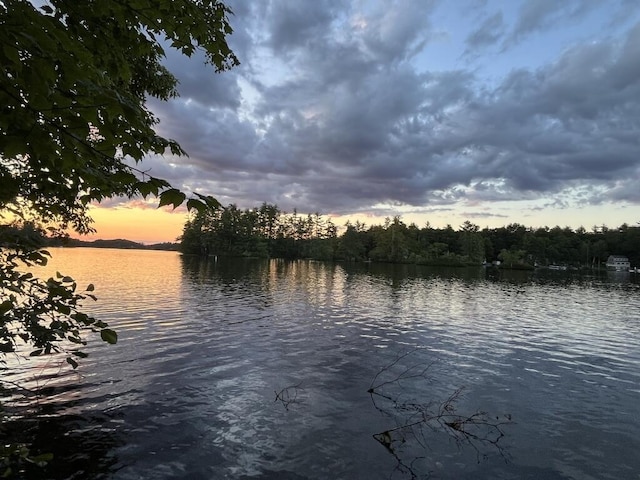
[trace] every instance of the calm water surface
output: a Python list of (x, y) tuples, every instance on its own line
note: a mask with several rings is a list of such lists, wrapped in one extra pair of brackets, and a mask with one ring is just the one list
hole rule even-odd
[[(245, 260), (201, 261), (170, 252), (86, 249), (53, 249), (54, 260), (47, 270), (71, 275), (83, 285), (94, 282), (99, 300), (85, 308), (117, 329), (120, 338), (116, 347), (90, 341), (89, 356), (75, 373), (60, 367), (59, 359), (39, 358), (21, 362), (8, 378), (42, 389), (46, 397), (12, 402), (33, 412), (18, 423), (42, 451), (53, 451), (56, 456), (46, 472), (46, 478), (165, 479), (253, 478), (257, 479), (392, 478), (503, 479), (640, 479), (640, 286), (633, 274), (591, 277), (525, 274), (488, 278), (483, 270), (434, 270), (412, 267)], [(423, 413), (435, 414), (462, 387), (452, 407), (463, 416), (485, 411), (484, 421), (501, 424), (504, 435), (495, 445), (479, 440), (460, 445), (446, 426), (421, 422)], [(373, 436), (390, 430), (391, 452)], [(495, 441), (489, 428), (471, 431)], [(382, 384), (374, 396), (367, 390)]]

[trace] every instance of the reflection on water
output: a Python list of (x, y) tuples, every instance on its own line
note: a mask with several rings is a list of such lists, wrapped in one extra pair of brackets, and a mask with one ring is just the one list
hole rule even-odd
[[(427, 377), (407, 378), (400, 383), (396, 405), (439, 404), (460, 387), (466, 388), (455, 408), (470, 415), (480, 409), (496, 416), (510, 414), (515, 423), (506, 426), (502, 444), (511, 458), (508, 464), (496, 449), (483, 449), (480, 464), (474, 448), (460, 448), (442, 431), (427, 432), (427, 449), (408, 439), (399, 452), (402, 461), (413, 462), (414, 473), (432, 478), (505, 479), (635, 478), (640, 469), (638, 430), (640, 426), (640, 287), (634, 279), (518, 272), (487, 272), (481, 269), (437, 269), (398, 265), (335, 265), (308, 261), (244, 260), (203, 261), (166, 252), (77, 249), (55, 251), (51, 271), (59, 270), (83, 283), (96, 283), (99, 301), (87, 308), (119, 330), (119, 344), (110, 347), (93, 340), (78, 372), (61, 371), (53, 359), (24, 360), (7, 379), (32, 379), (28, 388), (45, 388), (46, 397), (7, 403), (11, 410), (28, 413), (11, 425), (11, 435), (34, 438), (36, 446), (57, 455), (47, 471), (48, 478), (107, 478), (111, 479), (218, 478), (412, 478), (372, 435), (397, 427), (406, 417), (377, 409), (367, 391), (379, 370), (399, 360), (398, 369), (430, 364)], [(31, 472), (31, 478), (42, 478), (42, 472)]]

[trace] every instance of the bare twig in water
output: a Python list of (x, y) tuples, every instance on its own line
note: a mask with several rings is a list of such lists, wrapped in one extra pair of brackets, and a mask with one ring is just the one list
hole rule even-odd
[[(39, 395), (38, 390), (28, 388), (17, 382), (6, 380), (0, 378), (0, 384), (10, 385), (15, 391), (21, 393), (25, 397), (35, 397)], [(5, 391), (9, 392), (10, 390), (0, 385), (0, 391)]]
[(402, 360), (420, 349), (416, 348), (397, 357), (395, 361), (381, 369), (376, 375), (372, 381), (368, 393), (377, 393), (376, 390), (380, 390), (384, 386), (389, 384), (398, 383), (404, 380), (415, 378), (422, 378), (426, 379), (426, 372), (433, 364), (433, 362), (425, 366), (423, 365), (415, 365), (407, 368), (399, 374), (389, 380), (385, 381), (376, 382), (380, 376), (389, 371)]
[(289, 405), (295, 403), (299, 403), (298, 398), (298, 393), (303, 382), (299, 382), (298, 384), (285, 387), (279, 391), (274, 391), (276, 396), (274, 402), (280, 401), (286, 410), (289, 410)]
[(412, 440), (425, 450), (429, 449), (429, 434), (443, 432), (450, 436), (459, 447), (470, 447), (475, 451), (478, 463), (487, 457), (486, 449), (494, 449), (507, 462), (508, 456), (500, 441), (505, 435), (503, 427), (511, 423), (511, 415), (493, 416), (481, 411), (470, 414), (459, 414), (456, 409), (456, 405), (462, 396), (463, 388), (457, 389), (442, 402), (406, 400), (402, 398), (409, 392), (420, 390), (404, 384), (408, 381), (417, 382), (429, 380), (427, 373), (434, 363), (418, 364), (400, 368), (400, 363), (418, 349), (414, 349), (400, 356), (379, 371), (372, 381), (368, 392), (376, 409), (394, 419), (396, 426), (373, 435), (374, 439), (384, 446), (397, 462), (396, 470), (408, 475), (412, 478), (419, 478), (414, 464), (425, 457), (416, 456), (410, 461), (403, 456), (403, 448)]

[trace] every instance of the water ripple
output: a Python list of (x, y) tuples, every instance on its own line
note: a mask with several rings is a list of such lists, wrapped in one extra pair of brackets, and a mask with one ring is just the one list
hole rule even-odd
[(105, 468), (110, 479), (160, 478), (390, 478), (398, 464), (371, 436), (396, 425), (397, 419), (377, 411), (366, 392), (378, 371), (408, 351), (407, 365), (431, 365), (428, 379), (406, 383), (403, 397), (440, 402), (458, 387), (467, 387), (459, 408), (511, 415), (517, 420), (507, 431), (512, 462), (506, 465), (499, 459), (478, 465), (476, 454), (457, 450), (435, 433), (429, 451), (421, 453), (439, 478), (627, 478), (630, 471), (639, 471), (637, 430), (640, 426), (640, 324), (640, 290), (635, 283), (613, 284), (598, 280), (558, 282), (533, 278), (517, 283), (486, 281), (481, 270), (470, 277), (402, 266), (342, 266), (310, 262), (255, 261), (202, 262), (165, 252), (104, 251), (84, 250), (54, 252), (61, 265), (50, 266), (96, 286), (99, 301), (90, 305), (91, 312), (117, 328), (120, 342), (113, 347), (90, 341), (91, 355), (76, 374), (30, 362), (12, 373), (17, 381), (36, 376), (53, 390), (47, 399), (64, 423), (68, 414), (85, 426), (71, 428), (70, 432), (88, 432), (109, 448)]

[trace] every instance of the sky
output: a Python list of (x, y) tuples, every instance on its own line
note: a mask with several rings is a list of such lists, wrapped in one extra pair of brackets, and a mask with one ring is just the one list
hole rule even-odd
[[(337, 226), (357, 219), (371, 226), (399, 214), (407, 224), (459, 227), (465, 220), (490, 228), (516, 223), (534, 227), (638, 224), (640, 217), (640, 4), (635, 0), (334, 0), (278, 0), (254, 2), (230, 0), (232, 33), (228, 41), (242, 65), (219, 75), (197, 55), (189, 59), (167, 49), (166, 65), (178, 77), (180, 97), (165, 103), (151, 99), (149, 106), (160, 121), (159, 133), (180, 143), (189, 157), (148, 157), (140, 166), (184, 191), (214, 195), (222, 204), (250, 208), (268, 202), (283, 210), (330, 215)], [(156, 209), (157, 202), (111, 200), (92, 209), (98, 238), (126, 238), (147, 243), (176, 240), (186, 219), (185, 210)]]

